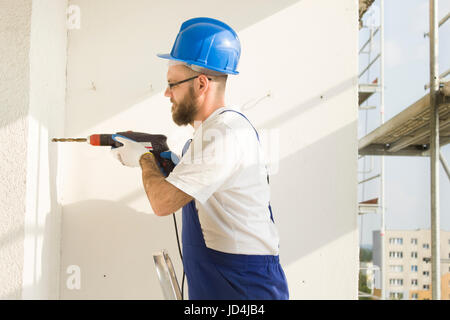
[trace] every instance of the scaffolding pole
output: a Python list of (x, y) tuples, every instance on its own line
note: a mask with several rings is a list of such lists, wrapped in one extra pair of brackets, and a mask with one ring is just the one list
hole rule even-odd
[(450, 181), (450, 169), (442, 153), (443, 152), (439, 152), (440, 156), (440, 160), (445, 172), (446, 172), (447, 175)]
[[(385, 161), (384, 156), (380, 156), (380, 169), (381, 173), (380, 182), (380, 195), (381, 217), (381, 263), (381, 297), (383, 300), (387, 299), (386, 284), (387, 277), (386, 276), (387, 271), (385, 257), (384, 259), (386, 245), (385, 247), (386, 240), (385, 237), (386, 222), (385, 224)], [(381, 125), (383, 125), (385, 121), (384, 108), (384, 39), (384, 0), (380, 0), (380, 5), (380, 75), (380, 109)]]
[(430, 55), (430, 97), (431, 133), (430, 163), (431, 169), (431, 228), (432, 262), (432, 300), (440, 300), (441, 297), (440, 271), (440, 238), (439, 193), (439, 127), (438, 97), (437, 96), (439, 88), (438, 55), (438, 21), (437, 17), (438, 13), (438, 0), (429, 0), (429, 18), (430, 28), (429, 33)]

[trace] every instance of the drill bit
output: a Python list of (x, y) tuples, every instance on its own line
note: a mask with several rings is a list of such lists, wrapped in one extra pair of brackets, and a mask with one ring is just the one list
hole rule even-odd
[(87, 138), (54, 138), (53, 137), (52, 142), (87, 142)]

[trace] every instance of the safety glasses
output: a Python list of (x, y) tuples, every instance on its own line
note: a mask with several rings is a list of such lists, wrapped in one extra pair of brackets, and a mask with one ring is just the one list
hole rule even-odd
[[(199, 75), (186, 79), (173, 83), (168, 83), (168, 86), (170, 90), (174, 87), (185, 82), (198, 78), (201, 75)], [(206, 78), (211, 81), (212, 79), (210, 78)]]

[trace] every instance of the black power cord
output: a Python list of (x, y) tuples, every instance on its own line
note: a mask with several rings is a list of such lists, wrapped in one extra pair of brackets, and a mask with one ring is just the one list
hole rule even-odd
[(172, 213), (173, 217), (175, 229), (176, 236), (179, 253), (182, 263), (183, 270), (182, 285), (181, 292), (182, 300), (184, 300), (184, 285), (185, 275), (183, 262), (183, 258), (180, 244), (178, 232), (177, 223), (175, 213)]

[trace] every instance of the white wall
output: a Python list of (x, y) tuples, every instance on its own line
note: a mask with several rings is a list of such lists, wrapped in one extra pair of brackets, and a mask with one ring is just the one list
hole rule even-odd
[(32, 5), (31, 28), (30, 61), (30, 99), (28, 119), (27, 170), (27, 192), (25, 225), (23, 284), (22, 299), (55, 299), (59, 297), (60, 243), (61, 215), (61, 205), (58, 199), (58, 175), (59, 159), (58, 150), (50, 139), (64, 134), (64, 122), (66, 79), (66, 57), (67, 41), (66, 16), (67, 0), (34, 0)]
[[(169, 147), (178, 153), (191, 132), (191, 128), (179, 128), (171, 121), (170, 102), (163, 96), (167, 63), (156, 57), (156, 53), (169, 52), (182, 21), (197, 16), (208, 16), (224, 20), (237, 30), (242, 44), (240, 75), (230, 78), (227, 98), (230, 106), (243, 107), (256, 127), (279, 137), (279, 167), (271, 176), (272, 206), (281, 237), (281, 261), (287, 274), (292, 299), (357, 299), (358, 260), (356, 194), (357, 146), (357, 1), (307, 0), (259, 1), (163, 1), (73, 0), (68, 4), (79, 6), (81, 14), (80, 29), (69, 30), (68, 43), (66, 137), (83, 137), (93, 133), (110, 133), (127, 130), (166, 134), (169, 138)], [(63, 208), (61, 274), (60, 289), (62, 299), (163, 299), (152, 258), (153, 251), (168, 248), (180, 280), (182, 272), (171, 217), (160, 218), (153, 215), (143, 190), (139, 169), (126, 168), (110, 157), (108, 148), (71, 143), (58, 145), (62, 163), (62, 200)], [(79, 266), (81, 273), (81, 289), (70, 289), (67, 285), (69, 266)]]
[(56, 194), (57, 149), (50, 144), (50, 137), (63, 134), (65, 97), (66, 39), (66, 11), (67, 1), (55, 0), (0, 1), (0, 75), (1, 79), (0, 96), (1, 115), (0, 120), (0, 138), (3, 144), (0, 153), (1, 194), (0, 213), (0, 299), (36, 298), (40, 299), (57, 298), (59, 290), (60, 210)]
[(27, 119), (29, 97), (29, 61), (31, 1), (0, 1), (0, 91), (0, 136), (3, 146), (0, 150), (0, 176), (2, 180), (0, 187), (1, 200), (0, 205), (0, 299), (17, 299), (21, 296), (23, 256), (24, 218), (25, 206), (27, 133), (28, 124)]

